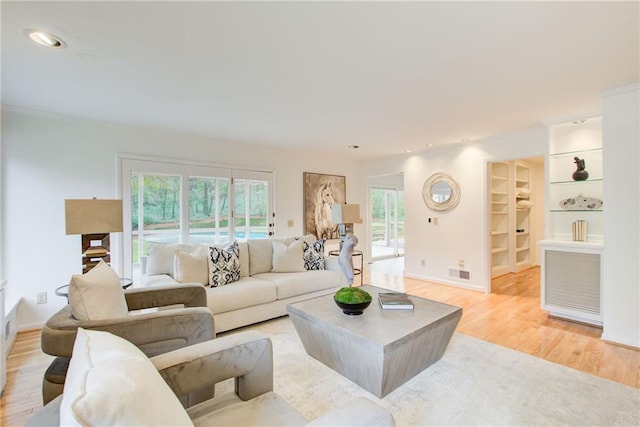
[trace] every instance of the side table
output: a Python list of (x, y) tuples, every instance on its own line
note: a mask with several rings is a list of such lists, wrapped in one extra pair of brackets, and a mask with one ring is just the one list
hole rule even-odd
[[(359, 268), (355, 267), (358, 263), (354, 263), (354, 282), (355, 280), (355, 276), (360, 276), (360, 285), (363, 286), (363, 252), (359, 250), (354, 250), (352, 253), (352, 257), (356, 262), (355, 258), (360, 257), (360, 264)], [(338, 257), (341, 251), (337, 250), (331, 250), (327, 253), (331, 256)]]
[[(59, 296), (66, 297), (68, 300), (68, 294), (69, 284), (66, 284), (56, 288), (54, 293)], [(120, 278), (121, 285), (123, 289), (127, 289), (128, 288), (133, 284), (133, 280), (129, 278)]]

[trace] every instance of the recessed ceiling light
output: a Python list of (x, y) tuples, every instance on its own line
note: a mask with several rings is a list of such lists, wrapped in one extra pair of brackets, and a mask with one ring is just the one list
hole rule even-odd
[(586, 119), (578, 119), (580, 120), (575, 120), (571, 122), (576, 125), (585, 123), (586, 121)]
[(349, 145), (348, 148), (353, 149), (358, 149), (359, 147), (359, 145)]
[(433, 147), (433, 144), (431, 143), (429, 143), (425, 145), (428, 147)]
[(413, 151), (411, 150), (405, 150), (405, 153), (410, 153)]
[(34, 42), (47, 47), (56, 48), (62, 48), (66, 47), (66, 43), (60, 38), (50, 33), (44, 31), (31, 29), (27, 29), (23, 32)]

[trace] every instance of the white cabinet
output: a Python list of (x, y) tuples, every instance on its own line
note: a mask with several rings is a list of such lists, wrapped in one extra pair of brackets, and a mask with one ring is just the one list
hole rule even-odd
[(531, 167), (524, 161), (509, 161), (491, 163), (490, 171), (491, 193), (490, 197), (491, 233), (490, 237), (491, 247), (491, 276), (495, 277), (510, 272), (517, 272), (531, 266), (531, 225), (530, 210), (533, 203), (531, 184)]
[[(541, 252), (541, 307), (552, 315), (598, 325), (602, 325), (601, 300), (601, 271), (603, 247), (602, 213), (604, 208), (602, 162), (603, 157), (602, 140), (602, 122), (600, 117), (592, 117), (587, 120), (555, 124), (549, 127), (549, 142), (546, 240), (538, 242)], [(586, 240), (576, 241), (572, 229), (572, 223), (586, 220), (587, 227)], [(574, 180), (572, 176), (575, 170), (577, 161), (583, 161), (589, 175), (586, 180)]]
[(543, 240), (538, 242), (541, 252), (541, 307), (551, 315), (585, 323), (602, 326), (602, 291), (601, 287), (602, 277), (602, 244), (597, 243), (565, 242)]

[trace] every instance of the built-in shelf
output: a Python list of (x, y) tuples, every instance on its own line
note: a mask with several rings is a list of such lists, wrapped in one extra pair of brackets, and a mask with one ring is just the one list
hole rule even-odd
[(583, 155), (587, 153), (598, 153), (602, 152), (602, 147), (591, 147), (593, 148), (578, 149), (570, 151), (565, 151), (548, 154), (551, 158), (568, 157)]
[(570, 180), (550, 181), (550, 184), (562, 184), (581, 185), (586, 185), (592, 183), (601, 183), (603, 180), (599, 178), (595, 179), (589, 179), (581, 181)]
[[(531, 174), (529, 165), (525, 162), (517, 161), (508, 161), (506, 162), (495, 162), (490, 165), (490, 173), (491, 193), (490, 197), (491, 209), (491, 230), (490, 234), (491, 246), (491, 267), (492, 277), (511, 272), (516, 272), (531, 265), (530, 254), (530, 239), (528, 238), (530, 206), (518, 208), (516, 203), (520, 200), (531, 200)], [(526, 233), (515, 231), (518, 229), (525, 229)]]
[[(593, 116), (583, 123), (575, 124), (570, 122), (549, 126), (549, 153), (547, 176), (548, 187), (547, 239), (538, 242), (541, 252), (541, 307), (551, 315), (602, 326), (602, 275), (603, 232), (602, 221), (603, 209), (583, 209), (575, 210), (563, 209), (559, 207), (563, 200), (581, 195), (603, 200), (603, 181), (602, 118)], [(578, 181), (572, 180), (572, 173), (576, 169), (574, 157), (584, 160), (589, 176), (587, 180)], [(572, 223), (579, 220), (587, 221), (586, 241), (574, 241), (572, 230)]]

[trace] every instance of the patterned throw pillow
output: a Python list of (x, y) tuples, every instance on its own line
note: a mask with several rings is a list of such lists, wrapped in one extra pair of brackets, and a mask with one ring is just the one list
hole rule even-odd
[(306, 270), (325, 270), (324, 253), (324, 246), (326, 239), (321, 239), (311, 244), (311, 245), (303, 241), (303, 251), (304, 265)]
[(219, 248), (213, 246), (209, 247), (209, 255), (208, 259), (209, 267), (209, 286), (214, 287), (223, 286), (236, 281), (240, 280), (240, 267), (239, 246), (236, 240), (225, 248)]

